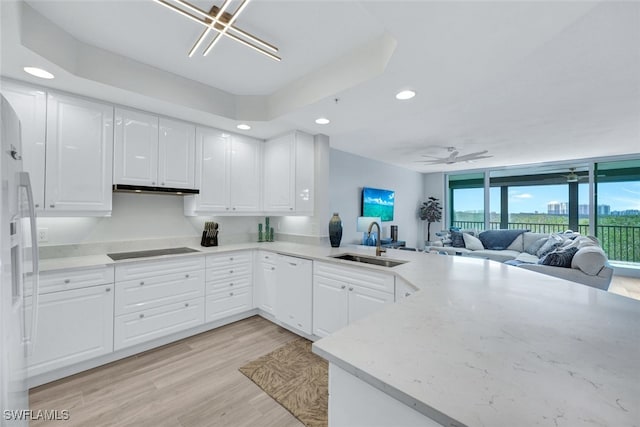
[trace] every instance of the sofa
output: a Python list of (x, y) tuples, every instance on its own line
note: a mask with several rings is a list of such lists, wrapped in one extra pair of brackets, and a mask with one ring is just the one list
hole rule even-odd
[(450, 255), (468, 256), (484, 258), (586, 285), (607, 291), (613, 275), (613, 268), (609, 265), (606, 255), (595, 237), (581, 235), (569, 231), (564, 233), (536, 233), (525, 230), (489, 230), (479, 233), (474, 230), (450, 230), (449, 232), (437, 233), (442, 240), (426, 247), (427, 251)]

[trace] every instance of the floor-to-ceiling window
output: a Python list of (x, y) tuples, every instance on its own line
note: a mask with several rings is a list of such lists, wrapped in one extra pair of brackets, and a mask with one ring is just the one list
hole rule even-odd
[[(528, 167), (516, 169), (502, 169), (473, 173), (448, 174), (449, 190), (448, 208), (450, 225), (462, 228), (480, 229), (517, 228), (546, 233), (561, 232), (568, 230), (577, 231), (584, 235), (595, 234), (600, 240), (610, 260), (638, 264), (640, 260), (640, 159), (593, 163), (579, 162), (569, 165), (555, 165)], [(485, 175), (488, 175), (488, 196), (485, 200)], [(590, 184), (590, 170), (593, 170), (593, 182)], [(485, 209), (490, 214), (485, 218)]]
[(597, 201), (597, 208), (595, 212), (596, 223), (595, 232), (610, 260), (636, 263), (640, 263), (640, 160), (597, 163), (595, 167), (596, 188), (595, 197)]

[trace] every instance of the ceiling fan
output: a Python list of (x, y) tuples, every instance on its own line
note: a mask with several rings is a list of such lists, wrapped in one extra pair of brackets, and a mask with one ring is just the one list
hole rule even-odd
[(484, 154), (488, 153), (488, 150), (481, 151), (463, 155), (459, 155), (459, 151), (455, 147), (451, 146), (446, 148), (450, 154), (446, 157), (439, 157), (426, 155), (422, 155), (422, 157), (427, 157), (433, 160), (418, 160), (421, 162), (432, 164), (454, 164), (460, 162), (466, 162), (493, 157), (494, 156)]
[(569, 168), (569, 174), (567, 175), (560, 175), (566, 178), (566, 182), (571, 183), (575, 182), (579, 182), (580, 179), (588, 178), (588, 176), (580, 176), (575, 172), (576, 168)]

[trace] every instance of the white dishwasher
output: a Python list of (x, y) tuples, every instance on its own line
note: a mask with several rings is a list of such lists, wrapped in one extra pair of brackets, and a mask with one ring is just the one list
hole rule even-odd
[(277, 278), (276, 319), (288, 326), (310, 335), (312, 334), (312, 267), (313, 265), (311, 260), (283, 255), (278, 255), (276, 273), (277, 271)]

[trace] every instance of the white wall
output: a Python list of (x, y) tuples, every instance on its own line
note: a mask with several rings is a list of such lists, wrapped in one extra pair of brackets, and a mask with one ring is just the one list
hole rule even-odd
[(339, 212), (343, 225), (343, 243), (360, 243), (363, 234), (356, 231), (356, 222), (361, 213), (361, 192), (363, 187), (372, 187), (395, 191), (395, 199), (394, 220), (383, 224), (382, 237), (390, 237), (390, 225), (398, 225), (398, 240), (406, 240), (408, 247), (415, 247), (419, 244), (420, 221), (417, 214), (417, 208), (425, 198), (423, 174), (365, 158), (341, 151), (332, 149), (330, 154), (330, 213), (326, 218), (318, 218), (321, 227), (327, 228), (331, 212)]
[[(40, 245), (44, 246), (123, 241), (177, 237), (200, 237), (205, 222), (213, 217), (185, 217), (183, 213), (183, 197), (177, 196), (154, 194), (142, 194), (114, 193), (112, 216), (97, 218), (93, 217), (53, 218), (39, 217), (37, 221), (38, 228), (48, 228), (49, 241)], [(219, 224), (221, 242), (243, 242), (253, 238), (252, 234), (257, 234), (257, 225), (264, 217), (214, 217)]]

